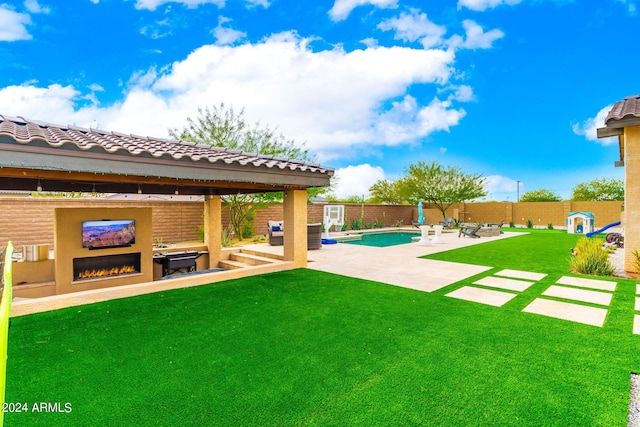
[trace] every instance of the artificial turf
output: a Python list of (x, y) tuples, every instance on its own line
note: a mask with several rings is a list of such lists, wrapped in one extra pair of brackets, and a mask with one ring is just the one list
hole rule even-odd
[[(427, 293), (305, 269), (271, 274), (14, 318), (10, 330), (6, 398), (8, 402), (49, 402), (70, 403), (72, 412), (45, 412), (5, 413), (5, 425), (234, 426), (450, 426), (553, 426), (602, 426), (625, 425), (629, 396), (629, 373), (639, 369), (639, 338), (631, 333), (634, 293), (632, 282), (620, 281), (611, 306), (610, 319), (600, 328), (521, 312), (519, 304), (492, 307), (444, 297), (442, 292)], [(534, 297), (525, 293), (512, 301)], [(501, 268), (520, 268), (516, 265), (495, 265)]]

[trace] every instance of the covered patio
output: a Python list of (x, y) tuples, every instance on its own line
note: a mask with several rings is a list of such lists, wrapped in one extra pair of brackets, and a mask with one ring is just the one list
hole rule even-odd
[[(221, 196), (245, 193), (284, 192), (283, 207), (285, 224), (283, 262), (272, 268), (283, 269), (299, 268), (307, 266), (307, 188), (329, 186), (333, 170), (311, 163), (242, 152), (181, 141), (124, 134), (94, 129), (56, 125), (27, 119), (0, 115), (0, 189), (13, 190), (91, 193), (179, 194), (204, 196), (204, 245), (208, 254), (208, 270), (217, 268), (222, 258), (221, 241)], [(138, 215), (138, 237), (132, 249), (141, 253), (141, 273), (125, 282), (104, 280), (66, 286), (56, 283), (57, 295), (14, 303), (14, 316), (42, 310), (38, 308), (26, 308), (30, 304), (47, 305), (47, 309), (127, 296), (175, 287), (191, 286), (228, 278), (246, 275), (237, 271), (196, 275), (151, 283), (149, 270), (153, 269), (152, 234), (144, 231), (151, 216), (147, 213), (133, 212), (125, 216)], [(75, 212), (56, 212), (56, 221), (65, 225), (56, 225), (54, 256), (57, 283), (60, 270), (69, 269), (68, 260), (62, 260), (64, 252), (94, 254), (96, 252), (81, 248), (78, 236), (71, 236), (80, 226), (82, 215)], [(104, 214), (103, 218), (119, 216), (111, 211)], [(254, 269), (256, 275), (265, 269)]]

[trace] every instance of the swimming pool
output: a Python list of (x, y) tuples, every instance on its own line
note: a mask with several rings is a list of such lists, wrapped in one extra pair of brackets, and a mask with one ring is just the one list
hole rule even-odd
[(361, 234), (361, 239), (345, 240), (339, 241), (342, 243), (380, 247), (384, 247), (402, 244), (411, 243), (413, 238), (421, 236), (419, 232), (386, 232), (382, 233), (365, 233)]

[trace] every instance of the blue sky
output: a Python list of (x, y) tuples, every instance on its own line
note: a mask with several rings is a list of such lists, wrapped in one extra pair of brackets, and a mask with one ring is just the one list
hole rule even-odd
[(296, 0), (31, 0), (0, 2), (0, 113), (64, 125), (68, 124), (167, 138), (169, 128), (181, 127), (199, 108), (223, 103), (244, 110), (248, 120), (279, 129), (286, 137), (307, 145), (322, 164), (336, 169), (338, 196), (363, 195), (376, 179), (398, 179), (409, 164), (421, 160), (451, 165), (488, 177), (488, 200), (516, 200), (517, 193), (544, 188), (568, 198), (574, 185), (597, 178), (623, 178), (623, 169), (613, 167), (618, 155), (617, 140), (596, 140), (595, 135), (612, 103), (640, 92), (637, 75), (640, 65), (637, 31), (640, 26), (637, 0), (326, 0), (303, 2)]

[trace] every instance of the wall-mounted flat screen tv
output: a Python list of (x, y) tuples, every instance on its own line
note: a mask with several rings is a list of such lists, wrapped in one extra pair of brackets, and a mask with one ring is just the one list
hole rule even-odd
[(101, 220), (97, 221), (86, 221), (82, 223), (82, 248), (94, 249), (123, 247), (130, 246), (135, 243), (135, 220)]

